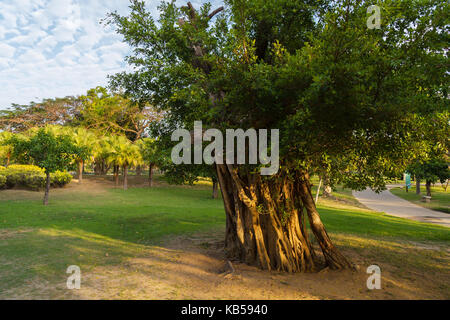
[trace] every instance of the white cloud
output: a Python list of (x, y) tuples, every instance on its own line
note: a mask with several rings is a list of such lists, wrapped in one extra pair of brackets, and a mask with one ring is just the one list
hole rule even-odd
[(9, 63), (8, 61), (10, 60), (3, 58), (0, 57), (0, 70), (4, 69), (5, 68), (9, 67)]
[(15, 48), (9, 45), (4, 43), (0, 43), (0, 57), (11, 58), (13, 57), (16, 50)]
[[(120, 14), (125, 14), (129, 11), (128, 0), (0, 0), (0, 108), (8, 107), (13, 103), (25, 104), (33, 100), (83, 94), (89, 89), (101, 85), (107, 85), (107, 76), (124, 70), (122, 64), (124, 57), (129, 51), (128, 47), (111, 27), (106, 28), (99, 24), (100, 19), (105, 18), (107, 13), (117, 10)], [(147, 0), (147, 5), (152, 13), (156, 12), (156, 6), (161, 2), (158, 0)]]
[(52, 51), (55, 46), (57, 45), (58, 41), (52, 36), (47, 36), (38, 42), (36, 46), (35, 45), (36, 50), (45, 51)]
[(31, 49), (22, 54), (17, 58), (17, 62), (20, 64), (35, 64), (41, 62), (46, 61), (46, 59), (44, 55), (42, 53), (34, 51), (34, 50)]

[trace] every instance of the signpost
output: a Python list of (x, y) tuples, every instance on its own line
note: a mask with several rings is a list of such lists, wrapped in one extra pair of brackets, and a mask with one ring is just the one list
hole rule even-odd
[(404, 177), (406, 189), (406, 192), (408, 192), (408, 191), (411, 186), (411, 178), (410, 174), (404, 173)]

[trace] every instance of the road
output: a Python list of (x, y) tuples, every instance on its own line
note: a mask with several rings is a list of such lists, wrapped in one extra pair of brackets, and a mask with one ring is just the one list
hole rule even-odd
[(353, 191), (353, 194), (357, 200), (372, 210), (385, 213), (393, 216), (410, 219), (423, 222), (438, 224), (446, 227), (450, 227), (450, 214), (443, 213), (425, 208), (414, 204), (408, 201), (393, 195), (388, 189), (378, 194), (368, 188), (363, 191)]

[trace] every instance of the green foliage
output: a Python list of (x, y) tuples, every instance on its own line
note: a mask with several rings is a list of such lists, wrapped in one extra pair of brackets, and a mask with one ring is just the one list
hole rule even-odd
[(9, 142), (13, 135), (12, 133), (7, 131), (2, 131), (4, 132), (0, 132), (0, 162), (2, 162), (6, 164), (9, 162), (12, 155), (13, 149), (13, 147)]
[(6, 188), (6, 184), (7, 178), (2, 174), (2, 170), (0, 168), (0, 189), (2, 189)]
[[(34, 190), (39, 190), (45, 187), (46, 177), (45, 170), (33, 165), (18, 165), (14, 164), (6, 168), (1, 167), (0, 172), (0, 188), (22, 188)], [(50, 182), (52, 187), (63, 187), (72, 181), (72, 175), (67, 172), (56, 171), (50, 174)]]
[(158, 141), (152, 138), (144, 138), (137, 141), (137, 145), (141, 153), (142, 158), (145, 163), (158, 166), (164, 165), (163, 164), (168, 161), (167, 156), (167, 152), (162, 148), (162, 144)]
[(142, 163), (142, 158), (139, 147), (135, 144), (131, 142), (124, 136), (112, 136), (105, 138), (106, 146), (107, 160), (110, 164), (129, 167), (132, 166), (136, 166)]
[(79, 152), (77, 155), (77, 161), (85, 161), (89, 159), (92, 155), (94, 151), (94, 149), (98, 142), (98, 138), (94, 132), (86, 129), (82, 127), (75, 128), (67, 128), (66, 133), (72, 137), (74, 145), (79, 148)]
[(70, 173), (63, 171), (55, 171), (53, 174), (52, 172), (50, 176), (51, 180), (51, 185), (54, 187), (63, 187), (71, 182), (72, 178), (72, 176)]
[(14, 148), (13, 156), (20, 162), (25, 163), (30, 163), (44, 169), (47, 174), (59, 170), (65, 170), (83, 151), (82, 149), (76, 146), (70, 136), (64, 134), (57, 136), (48, 129), (42, 128), (29, 137), (21, 136), (23, 137), (12, 137), (10, 141)]
[(407, 170), (411, 174), (417, 178), (432, 183), (440, 182), (443, 183), (450, 178), (450, 174), (449, 163), (443, 158), (433, 158), (427, 161), (419, 161), (410, 165)]
[[(111, 78), (111, 85), (142, 103), (149, 103), (169, 112), (160, 133), (166, 136), (181, 125), (191, 130), (194, 120), (202, 120), (205, 128), (280, 128), (281, 164), (285, 170), (301, 167), (312, 170), (322, 167), (324, 156), (334, 168), (336, 179), (355, 189), (367, 187), (383, 188), (386, 176), (393, 176), (405, 169), (412, 156), (421, 152), (427, 127), (422, 125), (440, 113), (445, 113), (448, 80), (446, 47), (449, 41), (445, 16), (449, 4), (442, 1), (386, 0), (376, 2), (382, 9), (382, 28), (371, 30), (366, 26), (368, 1), (335, 1), (326, 3), (319, 1), (240, 1), (228, 0), (228, 10), (211, 20), (207, 17), (211, 5), (205, 4), (194, 15), (185, 7), (178, 8), (174, 2), (162, 3), (160, 19), (156, 22), (141, 1), (132, 1), (130, 16), (110, 14), (108, 20), (134, 49), (134, 54), (126, 59), (136, 72), (119, 74)], [(448, 131), (441, 123), (435, 130)]]
[(105, 88), (99, 86), (95, 88), (88, 90), (87, 94), (80, 97), (81, 105), (79, 110), (79, 114), (75, 122), (77, 125), (103, 132), (105, 134), (112, 134), (125, 135), (130, 140), (135, 141), (143, 136), (148, 129), (149, 125), (161, 117), (152, 107), (147, 104), (139, 104), (134, 102), (122, 95), (117, 93), (111, 93)]

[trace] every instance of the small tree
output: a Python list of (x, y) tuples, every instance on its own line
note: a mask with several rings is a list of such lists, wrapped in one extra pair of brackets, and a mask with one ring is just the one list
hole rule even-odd
[(50, 173), (60, 170), (65, 170), (81, 152), (80, 148), (76, 147), (69, 135), (61, 135), (57, 137), (49, 130), (42, 128), (30, 137), (19, 137), (15, 136), (10, 139), (10, 141), (13, 146), (13, 156), (20, 161), (31, 163), (45, 169), (46, 178), (45, 193), (43, 203), (44, 205), (48, 205), (48, 201), (50, 185)]
[(429, 160), (424, 162), (417, 162), (409, 166), (407, 172), (415, 175), (417, 179), (421, 179), (426, 181), (426, 186), (427, 196), (431, 197), (431, 184), (439, 181), (443, 183), (450, 178), (450, 170), (447, 161), (442, 158), (433, 158)]
[(140, 150), (143, 160), (149, 167), (149, 186), (152, 187), (153, 185), (153, 170), (155, 166), (159, 166), (163, 163), (165, 158), (163, 150), (161, 150), (161, 146), (159, 145), (157, 140), (150, 138), (144, 138), (139, 140), (137, 144)]
[(80, 184), (82, 181), (84, 164), (87, 159), (91, 156), (95, 145), (97, 141), (95, 134), (84, 128), (80, 127), (75, 129), (71, 132), (75, 145), (83, 152), (80, 152), (76, 159), (78, 167), (78, 180)]

